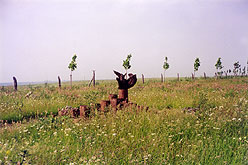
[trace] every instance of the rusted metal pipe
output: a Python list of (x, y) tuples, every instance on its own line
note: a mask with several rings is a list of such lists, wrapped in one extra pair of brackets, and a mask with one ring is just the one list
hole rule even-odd
[(80, 108), (80, 117), (89, 117), (90, 113), (90, 109), (85, 105), (81, 105)]

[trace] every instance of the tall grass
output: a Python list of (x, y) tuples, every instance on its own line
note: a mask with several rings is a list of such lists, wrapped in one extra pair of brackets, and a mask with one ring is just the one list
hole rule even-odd
[[(66, 117), (59, 117), (45, 116), (45, 113), (56, 112), (57, 108), (61, 108), (67, 105), (76, 106), (98, 102), (102, 99), (106, 99), (109, 93), (117, 93), (115, 82), (102, 82), (95, 88), (89, 88), (84, 84), (78, 84), (71, 90), (65, 87), (61, 91), (50, 85), (46, 87), (23, 87), (19, 92), (15, 93), (7, 89), (1, 92), (1, 105), (0, 116), (1, 120), (14, 120), (23, 122), (10, 125), (6, 124), (0, 128), (0, 162), (8, 164), (24, 163), (39, 164), (67, 164), (71, 163), (80, 164), (201, 164), (247, 164), (248, 132), (248, 88), (247, 77), (242, 79), (220, 80), (201, 80), (160, 83), (153, 80), (144, 85), (139, 82), (129, 93), (130, 100), (139, 104), (149, 106), (149, 111), (136, 112), (136, 109), (129, 108), (121, 110), (116, 113), (96, 114), (88, 119), (73, 119)], [(29, 117), (33, 112), (35, 119), (27, 122), (24, 116)], [(24, 95), (32, 90), (33, 94), (27, 99)], [(195, 109), (196, 112), (188, 113), (185, 108)], [(41, 117), (40, 113), (43, 113), (45, 117)]]

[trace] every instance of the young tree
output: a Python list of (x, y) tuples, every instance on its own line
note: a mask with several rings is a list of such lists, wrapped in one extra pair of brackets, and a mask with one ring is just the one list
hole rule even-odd
[(235, 76), (237, 76), (239, 69), (241, 66), (239, 63), (239, 61), (238, 61), (234, 63), (234, 67), (233, 72)]
[(200, 62), (199, 58), (197, 58), (195, 59), (194, 68), (194, 78), (195, 76), (195, 72), (198, 71), (198, 70), (200, 66)]
[(222, 66), (221, 58), (219, 57), (215, 65), (217, 71), (217, 75), (222, 75), (223, 72), (220, 70), (225, 66)]
[(130, 61), (132, 56), (133, 55), (129, 54), (126, 59), (127, 60), (123, 60), (123, 67), (125, 68), (126, 72), (126, 80), (127, 78), (127, 70), (131, 68)]
[(68, 67), (71, 71), (70, 78), (70, 84), (72, 88), (72, 73), (77, 67), (76, 59), (77, 57), (75, 53), (73, 57), (72, 56), (72, 61), (70, 62)]
[(165, 59), (163, 66), (164, 72), (164, 83), (165, 81), (165, 72), (168, 68), (169, 70), (169, 66), (168, 59), (166, 56)]

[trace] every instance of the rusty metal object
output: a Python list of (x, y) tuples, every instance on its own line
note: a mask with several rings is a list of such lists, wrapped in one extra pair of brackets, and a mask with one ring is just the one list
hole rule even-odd
[(110, 102), (112, 110), (115, 111), (117, 111), (117, 102), (118, 104), (117, 98), (113, 98)]
[(128, 74), (129, 78), (127, 79), (125, 78), (126, 74), (124, 75), (116, 71), (113, 72), (118, 76), (116, 79), (118, 83), (118, 85), (119, 93), (118, 91), (119, 98), (121, 101), (125, 101), (128, 102), (128, 89), (132, 87), (136, 84), (137, 80), (137, 78), (135, 74), (130, 73)]
[(111, 107), (113, 111), (117, 111), (118, 99), (116, 94), (110, 94), (109, 97)]
[(119, 97), (120, 100), (126, 102), (128, 102), (128, 89), (119, 89), (118, 93)]
[(108, 100), (101, 100), (100, 104), (101, 106), (100, 110), (104, 112), (106, 107), (108, 107), (110, 105), (110, 101)]
[(80, 109), (80, 117), (89, 117), (90, 115), (90, 109), (85, 105), (81, 105), (79, 111)]
[(95, 103), (95, 107), (97, 111), (100, 111), (101, 107), (101, 104), (97, 103), (96, 105)]
[(17, 81), (16, 77), (13, 77), (14, 85), (14, 90), (17, 91), (17, 85), (18, 87), (17, 82)]
[(77, 108), (71, 108), (70, 112), (70, 116), (74, 118), (78, 117), (80, 113), (79, 109)]
[(59, 89), (61, 89), (61, 80), (59, 75), (58, 77), (58, 81)]
[(70, 114), (70, 110), (73, 108), (69, 106), (64, 107), (66, 108), (58, 109), (58, 115), (61, 116), (65, 116)]
[(128, 89), (132, 87), (136, 84), (137, 80), (137, 78), (135, 74), (134, 75), (131, 73), (128, 74), (129, 78), (127, 79), (125, 79), (125, 75), (127, 74), (124, 75), (116, 71), (113, 72), (118, 76), (116, 79), (118, 82), (118, 89)]
[(109, 97), (110, 102), (111, 100), (116, 98), (117, 100), (117, 95), (115, 94), (110, 94)]

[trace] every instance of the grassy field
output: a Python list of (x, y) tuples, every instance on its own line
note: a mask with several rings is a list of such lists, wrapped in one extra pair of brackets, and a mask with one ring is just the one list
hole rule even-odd
[[(122, 109), (115, 114), (110, 112), (105, 114), (96, 113), (89, 119), (74, 119), (67, 117), (52, 117), (51, 113), (56, 114), (59, 108), (70, 106), (88, 105), (99, 102), (103, 99), (107, 99), (109, 94), (118, 92), (116, 81), (99, 81), (96, 87), (89, 88), (87, 82), (76, 82), (71, 90), (67, 84), (62, 84), (62, 90), (58, 89), (56, 84), (22, 86), (16, 93), (9, 87), (2, 88), (0, 94), (0, 120), (4, 123), (0, 127), (0, 163), (15, 164), (19, 162), (25, 164), (125, 164), (248, 164), (248, 158), (248, 77), (243, 78), (221, 79), (200, 79), (193, 81), (188, 79), (178, 82), (172, 80), (162, 83), (155, 79), (147, 80), (145, 84), (139, 82), (129, 90), (129, 100), (140, 105), (149, 106), (149, 111), (136, 112), (135, 108)], [(26, 97), (28, 92), (33, 92), (30, 96)], [(190, 110), (196, 110), (196, 112), (187, 112)]]

